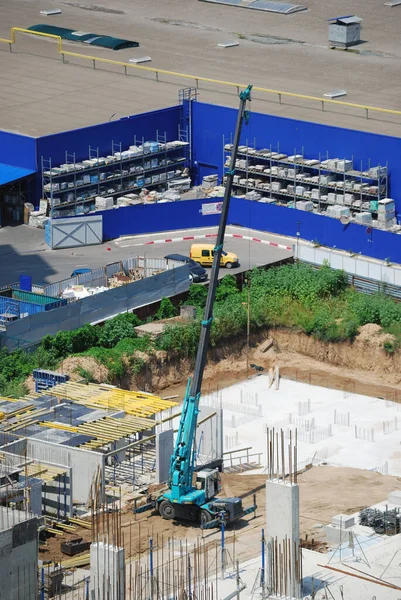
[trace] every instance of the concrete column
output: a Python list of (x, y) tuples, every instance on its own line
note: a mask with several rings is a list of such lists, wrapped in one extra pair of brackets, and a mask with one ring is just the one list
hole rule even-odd
[(165, 483), (168, 479), (170, 464), (170, 459), (173, 453), (174, 445), (174, 433), (173, 429), (169, 429), (156, 434), (156, 483)]
[[(268, 581), (271, 589), (287, 587), (287, 597), (300, 598), (300, 591), (299, 570), (295, 567), (299, 554), (299, 541), (300, 537), (299, 518), (299, 489), (297, 484), (269, 479), (266, 483), (266, 510), (267, 558)], [(277, 552), (283, 556), (283, 560), (279, 562)], [(281, 583), (276, 581), (281, 578)]]
[(106, 598), (114, 600), (125, 600), (125, 550), (107, 543), (98, 542), (91, 544), (90, 550), (90, 581), (91, 599), (96, 600), (102, 600)]

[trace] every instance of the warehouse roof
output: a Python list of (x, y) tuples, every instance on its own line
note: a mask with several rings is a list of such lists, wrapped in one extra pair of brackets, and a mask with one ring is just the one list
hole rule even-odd
[(33, 170), (19, 167), (3, 163), (0, 163), (0, 186), (13, 182), (22, 178), (28, 175), (35, 173)]
[[(308, 0), (308, 11), (292, 14), (290, 18), (272, 13), (248, 10), (244, 20), (244, 12), (228, 6), (223, 8), (197, 1), (195, 12), (193, 4), (166, 0), (162, 3), (128, 3), (123, 0), (114, 0), (112, 8), (54, 0), (63, 13), (53, 17), (49, 23), (74, 30), (108, 32), (119, 39), (139, 41), (142, 53), (152, 57), (151, 67), (219, 79), (320, 97), (329, 90), (340, 86), (336, 79), (341, 73), (341, 88), (347, 91), (347, 102), (401, 110), (397, 57), (401, 58), (398, 21), (394, 17), (394, 9), (388, 8), (378, 11), (376, 0), (364, 0), (357, 10), (363, 19), (365, 42), (358, 50), (361, 54), (330, 51), (327, 46), (327, 23), (330, 8), (319, 0)], [(0, 128), (36, 137), (105, 122), (134, 114), (176, 105), (180, 89), (195, 85), (195, 81), (161, 74), (157, 83), (155, 75), (131, 65), (125, 76), (123, 67), (111, 64), (93, 64), (80, 58), (66, 56), (64, 65), (57, 51), (57, 41), (17, 32), (12, 53), (7, 43), (0, 43), (2, 82), (0, 89)], [(322, 111), (320, 103), (295, 98), (278, 100), (277, 95), (254, 92), (251, 111), (401, 136), (401, 118), (378, 114), (367, 120), (363, 111), (333, 106)], [(38, 20), (38, 3), (24, 1), (24, 11), (14, 0), (3, 0), (0, 36), (10, 40), (10, 28), (29, 26)], [(128, 62), (139, 55), (139, 48), (122, 49), (118, 52), (65, 40), (62, 47), (68, 51)], [(238, 108), (236, 89), (200, 82), (199, 100)], [(240, 46), (228, 49), (219, 48), (217, 44), (235, 38)]]

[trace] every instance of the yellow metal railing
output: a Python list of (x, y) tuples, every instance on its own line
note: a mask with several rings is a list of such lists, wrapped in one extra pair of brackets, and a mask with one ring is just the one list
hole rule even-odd
[[(188, 80), (194, 81), (198, 90), (200, 82), (235, 88), (239, 94), (240, 88), (244, 88), (247, 84), (221, 80), (149, 67), (78, 53), (64, 50), (61, 37), (57, 35), (49, 34), (16, 27), (12, 27), (10, 31), (11, 33), (11, 39), (0, 38), (0, 42), (9, 44), (10, 48), (10, 52), (12, 52), (12, 46), (16, 41), (16, 32), (18, 32), (56, 39), (58, 42), (58, 52), (62, 58), (62, 62), (65, 63), (65, 56), (91, 61), (95, 70), (96, 68), (96, 63), (108, 64), (123, 67), (125, 75), (127, 75), (127, 68), (145, 72), (154, 73), (157, 81), (159, 81), (159, 75), (165, 75)], [(326, 110), (324, 105), (328, 104), (351, 108), (365, 111), (366, 118), (369, 118), (369, 112), (381, 113), (401, 116), (401, 111), (331, 99), (323, 99), (318, 97), (255, 86), (253, 86), (253, 92), (257, 91), (277, 96), (281, 105), (283, 97), (300, 99), (315, 102), (320, 104), (322, 111)]]

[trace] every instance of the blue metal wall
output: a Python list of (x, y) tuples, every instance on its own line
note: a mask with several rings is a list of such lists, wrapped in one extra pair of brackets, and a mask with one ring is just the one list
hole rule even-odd
[[(279, 206), (233, 198), (231, 202), (228, 220), (229, 224), (295, 237), (299, 236), (303, 239), (317, 242), (321, 245), (350, 251), (383, 260), (389, 259), (393, 262), (401, 263), (401, 236), (378, 230), (369, 233), (364, 226), (354, 224), (342, 225), (339, 220), (315, 214)], [(201, 210), (202, 204), (221, 201), (221, 198), (181, 201), (175, 204), (171, 203), (126, 207), (115, 210), (102, 211), (105, 241), (125, 235), (135, 235), (155, 232), (181, 230), (200, 227), (216, 226), (219, 221), (219, 215), (203, 216)]]
[(76, 154), (76, 160), (79, 161), (88, 158), (88, 151), (90, 145), (94, 149), (99, 148), (100, 155), (110, 154), (112, 150), (112, 141), (121, 145), (125, 149), (134, 143), (134, 134), (140, 139), (143, 137), (147, 140), (154, 139), (157, 131), (161, 134), (167, 133), (167, 139), (177, 139), (181, 107), (178, 106), (132, 116), (86, 128), (73, 130), (38, 138), (37, 143), (38, 168), (40, 168), (41, 155), (46, 159), (51, 159), (54, 166), (65, 162), (65, 151)]
[(299, 238), (318, 242), (320, 245), (350, 251), (382, 260), (389, 259), (393, 262), (401, 263), (401, 236), (388, 232), (375, 229), (370, 234), (365, 226), (354, 224), (343, 226), (339, 220), (315, 214), (279, 206), (249, 201), (242, 199), (234, 198), (230, 207), (229, 223), (264, 231), (296, 237), (299, 231)]
[(36, 139), (34, 138), (0, 130), (0, 162), (11, 165), (34, 170), (37, 168), (36, 161)]
[[(354, 158), (357, 166), (359, 161), (371, 159), (371, 165), (388, 163), (391, 178), (390, 185), (390, 195), (396, 202), (396, 208), (401, 214), (401, 170), (399, 165), (401, 153), (401, 138), (387, 136), (329, 126), (320, 124), (258, 113), (251, 113), (249, 125), (243, 126), (241, 144), (253, 145), (255, 139), (257, 147), (276, 147), (279, 141), (280, 150), (288, 154), (301, 153), (302, 149), (307, 157), (314, 158), (327, 153), (333, 158)], [(228, 142), (234, 131), (238, 110), (221, 106), (194, 102), (192, 122), (193, 144), (193, 158), (196, 163), (218, 164), (220, 177), (222, 175), (223, 155), (223, 134)]]
[(114, 210), (99, 211), (97, 214), (103, 215), (103, 239), (107, 240), (126, 235), (135, 235), (156, 232), (211, 226), (217, 225), (219, 221), (219, 215), (202, 215), (201, 210), (202, 204), (209, 200), (188, 200), (174, 203), (149, 204), (124, 207)]

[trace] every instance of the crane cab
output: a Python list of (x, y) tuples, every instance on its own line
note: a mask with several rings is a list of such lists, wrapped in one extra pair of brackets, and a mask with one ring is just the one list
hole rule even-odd
[(196, 472), (196, 488), (201, 489), (205, 491), (205, 500), (206, 502), (210, 500), (216, 496), (221, 490), (221, 479), (220, 474), (217, 468), (215, 469), (206, 469)]

